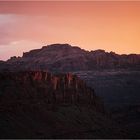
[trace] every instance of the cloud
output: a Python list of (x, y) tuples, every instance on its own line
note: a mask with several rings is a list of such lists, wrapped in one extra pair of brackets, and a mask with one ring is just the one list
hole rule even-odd
[(49, 44), (54, 43), (67, 43), (75, 45), (82, 47), (87, 50), (96, 49), (102, 48), (111, 51), (117, 51), (118, 53), (139, 52), (140, 41), (139, 43), (140, 29), (139, 27), (140, 23), (140, 8), (139, 6), (140, 2), (98, 2), (87, 1), (67, 2), (58, 2), (54, 1), (40, 2), (34, 2), (36, 1), (29, 2), (21, 1), (23, 2), (16, 1), (12, 2), (4, 1), (0, 1), (0, 59), (6, 59), (13, 55), (21, 55), (21, 51), (31, 50), (32, 46), (38, 44), (38, 49), (45, 43)]
[(7, 44), (13, 41), (18, 40), (29, 40), (40, 39), (40, 37), (47, 33), (47, 16), (34, 16), (10, 14), (0, 14), (0, 44)]
[(44, 28), (44, 26), (47, 26), (46, 17), (42, 16), (34, 16), (10, 14), (0, 14), (0, 59), (4, 59), (5, 60), (9, 58), (10, 56), (17, 55), (15, 56), (19, 55), (21, 56), (24, 51), (27, 51), (37, 47), (41, 47), (42, 43), (41, 41), (42, 35), (46, 34), (46, 30), (42, 28)]
[(0, 60), (6, 60), (10, 58), (10, 56), (16, 56), (14, 55), (18, 56), (22, 56), (23, 52), (29, 51), (30, 48), (30, 50), (33, 49), (39, 48), (41, 43), (33, 41), (23, 40), (17, 40), (19, 41), (15, 41), (8, 43), (10, 44), (0, 45)]
[(10, 34), (12, 34), (13, 31), (14, 33), (14, 27), (16, 20), (15, 16), (14, 15), (6, 14), (8, 15), (2, 14), (0, 14), (0, 44), (6, 44), (10, 42), (12, 38), (11, 39)]

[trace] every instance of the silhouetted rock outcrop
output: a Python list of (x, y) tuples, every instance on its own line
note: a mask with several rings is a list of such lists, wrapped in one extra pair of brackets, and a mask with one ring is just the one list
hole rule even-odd
[(103, 50), (87, 51), (84, 50), (78, 47), (69, 45), (70, 44), (51, 44), (53, 45), (44, 46), (40, 49), (32, 50), (22, 54), (24, 55), (20, 58), (13, 57), (6, 62), (7, 65), (5, 67), (11, 70), (16, 70), (17, 68), (21, 70), (41, 70), (60, 71), (68, 71), (89, 70), (102, 69), (123, 68), (140, 68), (140, 55), (133, 54), (127, 55), (119, 55), (113, 52), (108, 53)]

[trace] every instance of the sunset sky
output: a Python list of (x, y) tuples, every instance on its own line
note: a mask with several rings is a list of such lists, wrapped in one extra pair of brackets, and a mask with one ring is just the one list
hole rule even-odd
[(0, 1), (0, 60), (5, 60), (9, 58), (14, 55), (17, 56), (22, 56), (22, 53), (36, 48), (40, 48), (44, 45), (55, 43), (67, 43), (73, 45), (78, 46), (87, 50), (103, 49), (107, 51), (113, 51), (120, 54), (127, 53), (140, 53), (140, 1), (131, 2), (127, 1), (121, 2), (123, 1), (88, 1), (90, 2), (82, 1), (71, 1), (67, 2), (61, 1), (62, 2), (54, 1), (50, 2), (46, 1), (39, 2), (25, 2), (27, 1), (19, 2), (4, 2)]

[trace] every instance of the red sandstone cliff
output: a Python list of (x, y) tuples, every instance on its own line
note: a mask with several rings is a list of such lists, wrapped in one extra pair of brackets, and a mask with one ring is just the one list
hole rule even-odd
[(86, 86), (85, 82), (81, 80), (75, 75), (73, 75), (69, 73), (68, 74), (52, 75), (51, 73), (38, 71), (34, 72), (33, 71), (31, 72), (27, 72), (7, 73), (0, 73), (0, 94), (1, 104), (7, 102), (7, 104), (14, 101), (14, 102), (24, 100), (29, 101), (38, 100), (46, 102), (46, 104), (80, 104), (85, 105), (85, 104), (90, 106), (98, 111), (103, 111), (103, 107), (102, 103), (99, 98), (95, 95), (94, 90)]
[(65, 74), (54, 75), (50, 73), (46, 72), (36, 71), (31, 71), (29, 72), (10, 72), (0, 73), (0, 131), (1, 133), (0, 138), (121, 138), (125, 137), (125, 133), (122, 132), (116, 123), (112, 122), (109, 116), (105, 113), (103, 104), (97, 96), (95, 95), (94, 90), (86, 86), (86, 84), (76, 76), (69, 73)]

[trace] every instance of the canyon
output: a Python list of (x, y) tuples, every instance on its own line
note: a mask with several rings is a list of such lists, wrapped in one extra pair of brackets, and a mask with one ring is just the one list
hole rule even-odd
[(139, 102), (140, 98), (139, 94), (140, 90), (140, 55), (138, 54), (120, 55), (113, 52), (105, 52), (104, 50), (86, 51), (76, 46), (72, 46), (68, 44), (53, 44), (51, 45), (43, 46), (42, 48), (23, 53), (22, 57), (13, 56), (8, 61), (0, 61), (0, 123), (1, 125), (0, 130), (1, 134), (0, 138), (139, 138), (140, 131), (139, 116), (140, 114), (139, 109), (140, 105)]
[(1, 125), (0, 130), (1, 133), (0, 138), (99, 138), (126, 137), (127, 132), (122, 133), (120, 128), (118, 124), (114, 124), (109, 115), (105, 110), (103, 102), (99, 97), (95, 95), (94, 90), (88, 87), (84, 81), (79, 79), (76, 75), (73, 75), (69, 73), (65, 74), (54, 75), (48, 72), (38, 71), (23, 71), (21, 72), (10, 72), (0, 73), (0, 121)]

